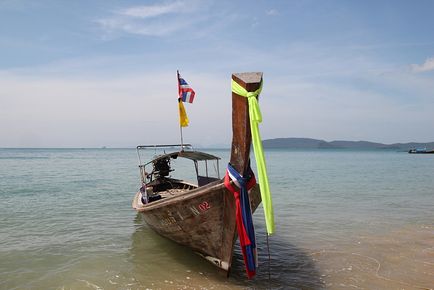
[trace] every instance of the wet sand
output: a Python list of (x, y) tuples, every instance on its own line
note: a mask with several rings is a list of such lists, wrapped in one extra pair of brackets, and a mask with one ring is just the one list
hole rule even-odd
[(420, 225), (413, 227), (408, 227), (378, 235), (369, 235), (361, 236), (351, 244), (347, 244), (311, 253), (312, 258), (319, 268), (323, 280), (327, 289), (434, 289), (434, 225)]

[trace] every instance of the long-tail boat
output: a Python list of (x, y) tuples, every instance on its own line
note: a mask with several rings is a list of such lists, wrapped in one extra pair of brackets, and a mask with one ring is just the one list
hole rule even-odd
[[(140, 174), (142, 185), (141, 190), (136, 193), (131, 206), (142, 214), (147, 224), (154, 230), (161, 235), (185, 246), (189, 247), (209, 261), (229, 274), (232, 260), (234, 246), (237, 236), (235, 195), (226, 188), (224, 180), (217, 176), (209, 176), (209, 163), (217, 163), (217, 173), (219, 157), (195, 150), (188, 143), (179, 145), (164, 145), (138, 146), (137, 150), (172, 148), (179, 146), (179, 150), (158, 155), (146, 163), (141, 163), (139, 154)], [(249, 169), (250, 155), (250, 150), (252, 139), (249, 118), (249, 105), (247, 99), (232, 92), (232, 124), (233, 136), (231, 150), (230, 163), (238, 172), (245, 173)], [(178, 158), (192, 161), (197, 176), (197, 184), (172, 177), (174, 170), (171, 163), (176, 163)], [(254, 91), (260, 88), (262, 80), (262, 73), (241, 73), (232, 75), (232, 79), (248, 91)], [(248, 191), (252, 213), (261, 202), (259, 186), (257, 184)], [(200, 167), (205, 167), (205, 174), (201, 173)]]
[(413, 148), (415, 149), (410, 149), (408, 152), (408, 153), (413, 154), (434, 154), (434, 150), (428, 150), (425, 148)]

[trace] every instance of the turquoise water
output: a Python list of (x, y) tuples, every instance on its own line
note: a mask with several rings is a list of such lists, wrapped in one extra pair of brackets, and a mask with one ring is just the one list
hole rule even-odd
[[(394, 151), (270, 150), (266, 152), (274, 204), (277, 234), (269, 238), (271, 257), (268, 261), (262, 207), (254, 215), (258, 242), (260, 267), (257, 277), (252, 282), (245, 279), (240, 251), (236, 249), (233, 275), (228, 279), (218, 273), (215, 268), (190, 251), (157, 235), (148, 228), (140, 216), (131, 209), (131, 200), (139, 185), (136, 150), (132, 149), (0, 149), (0, 289), (232, 289), (255, 288), (298, 289), (347, 289), (354, 287), (370, 289), (403, 289), (431, 288), (434, 284), (434, 155), (413, 155)], [(227, 161), (230, 150), (208, 150), (207, 152), (223, 157), (221, 168)]]

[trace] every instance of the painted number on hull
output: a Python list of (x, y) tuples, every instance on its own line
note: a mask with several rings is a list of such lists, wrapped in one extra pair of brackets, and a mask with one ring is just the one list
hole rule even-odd
[(168, 216), (170, 217), (164, 218), (160, 221), (161, 225), (166, 226), (172, 225), (172, 224), (176, 223), (176, 219), (172, 216)]
[(204, 202), (203, 202), (198, 206), (199, 208), (202, 212), (206, 211), (211, 208), (211, 207), (207, 201), (206, 201)]

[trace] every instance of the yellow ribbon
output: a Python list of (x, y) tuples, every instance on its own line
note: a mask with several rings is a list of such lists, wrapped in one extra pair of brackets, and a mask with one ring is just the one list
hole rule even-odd
[(257, 166), (259, 183), (265, 218), (267, 231), (268, 235), (273, 234), (275, 229), (274, 220), (274, 215), (270, 190), (263, 147), (259, 130), (258, 124), (262, 122), (262, 116), (257, 98), (261, 92), (262, 88), (262, 81), (259, 89), (253, 92), (249, 92), (232, 79), (232, 91), (236, 94), (248, 98), (250, 124), (255, 158)]

